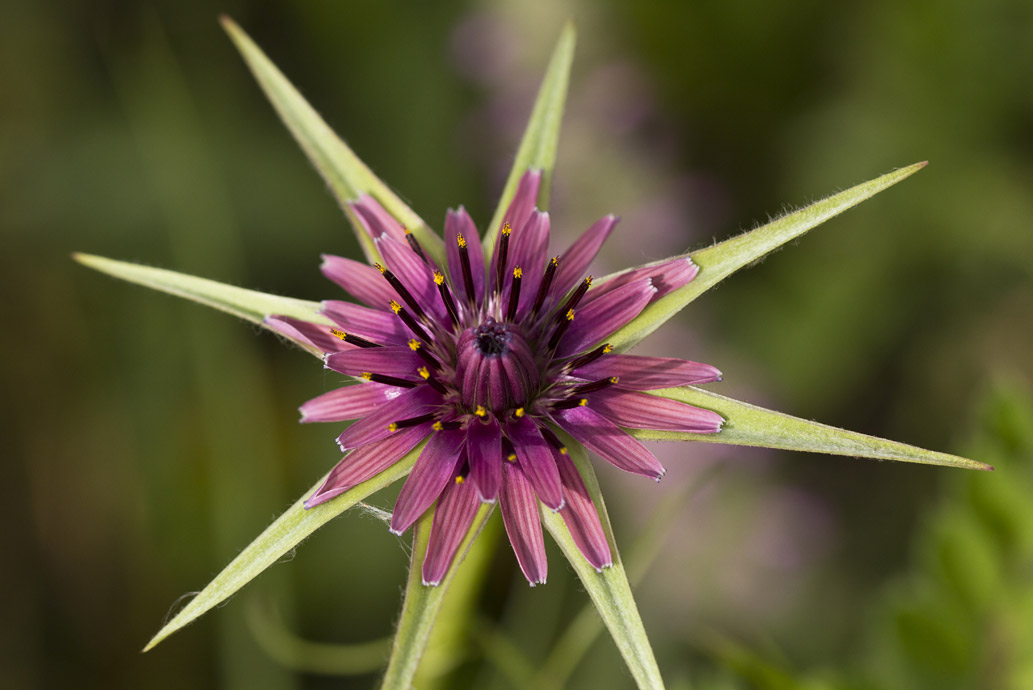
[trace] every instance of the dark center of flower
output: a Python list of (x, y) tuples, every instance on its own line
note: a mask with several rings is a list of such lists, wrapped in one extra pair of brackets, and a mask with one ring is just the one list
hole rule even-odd
[(506, 352), (509, 339), (509, 328), (507, 324), (497, 322), (490, 317), (486, 322), (476, 327), (473, 332), (478, 350), (482, 354), (486, 356), (498, 356)]

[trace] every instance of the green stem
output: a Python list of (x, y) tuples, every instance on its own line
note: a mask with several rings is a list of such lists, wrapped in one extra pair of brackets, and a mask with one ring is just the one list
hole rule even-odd
[(437, 587), (423, 586), (421, 572), (431, 528), (434, 510), (430, 510), (421, 517), (414, 526), (411, 563), (404, 601), (387, 670), (381, 686), (382, 690), (408, 690), (411, 686), (437, 616), (441, 608), (445, 595), (460, 564), (490, 515), (494, 504), (484, 504), (479, 509), (449, 571)]

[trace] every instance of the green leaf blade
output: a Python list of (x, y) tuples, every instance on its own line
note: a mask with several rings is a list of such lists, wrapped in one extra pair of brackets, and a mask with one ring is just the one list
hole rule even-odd
[(760, 227), (712, 246), (683, 255), (699, 266), (699, 273), (690, 283), (666, 295), (648, 306), (634, 319), (612, 336), (609, 341), (616, 350), (622, 351), (634, 346), (699, 296), (736, 271), (757, 261), (775, 249), (801, 236), (811, 229), (855, 206), (903, 180), (925, 167), (926, 162), (921, 162), (891, 172), (816, 202)]
[(633, 597), (630, 584), (614, 539), (611, 525), (596, 476), (583, 446), (560, 429), (555, 429), (563, 441), (596, 507), (611, 549), (613, 565), (599, 572), (587, 561), (576, 545), (561, 515), (547, 508), (540, 507), (543, 523), (579, 577), (640, 689), (653, 690), (665, 687), (643, 624)]
[(371, 262), (379, 259), (379, 253), (348, 204), (364, 193), (371, 195), (399, 222), (414, 233), (423, 248), (439, 263), (443, 263), (445, 256), (443, 242), (412, 209), (407, 206), (390, 188), (375, 175), (335, 133), (264, 53), (232, 19), (222, 16), (220, 21), (262, 89), (284, 123), (329, 187), (351, 223), (367, 257)]
[(576, 41), (576, 31), (572, 23), (568, 23), (563, 29), (555, 47), (541, 85), (528, 123), (494, 215), (486, 230), (482, 244), (486, 258), (490, 258), (503, 216), (514, 196), (521, 176), (529, 169), (542, 169), (542, 180), (537, 206), (543, 210), (547, 209), (552, 172), (555, 166), (556, 154)]
[(152, 638), (143, 651), (148, 651), (164, 640), (231, 596), (323, 525), (372, 494), (408, 474), (425, 444), (424, 442), (381, 473), (325, 503), (306, 510), (303, 505), (306, 498), (321, 486), (323, 479), (301, 497), (251, 543), (169, 622)]
[[(264, 321), (265, 317), (272, 314), (287, 316), (333, 327), (333, 323), (319, 313), (320, 303), (269, 294), (229, 285), (216, 281), (173, 271), (88, 254), (74, 253), (73, 259), (86, 266), (115, 277), (195, 302), (241, 318), (286, 337), (268, 326)], [(316, 355), (321, 357), (323, 353), (304, 342), (293, 340), (300, 346)]]
[(647, 440), (688, 440), (867, 458), (981, 470), (993, 470), (991, 466), (974, 460), (929, 450), (834, 427), (769, 410), (690, 386), (655, 391), (654, 394), (717, 412), (727, 420), (721, 431), (715, 434), (701, 434), (648, 430), (628, 430), (634, 437)]

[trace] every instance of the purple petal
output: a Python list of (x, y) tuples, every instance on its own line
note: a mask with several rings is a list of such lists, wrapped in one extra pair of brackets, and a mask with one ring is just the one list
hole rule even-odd
[(458, 294), (470, 300), (472, 296), (466, 295), (465, 284), (457, 239), (460, 233), (464, 236), (467, 246), (467, 253), (470, 263), (472, 280), (476, 294), (473, 301), (479, 304), (483, 298), (485, 278), (485, 266), (481, 242), (477, 229), (464, 208), (460, 207), (457, 212), (450, 210), (446, 216), (445, 229), (445, 239), (449, 271), (453, 288)]
[(345, 456), (334, 468), (320, 487), (305, 503), (305, 508), (309, 508), (329, 500), (371, 478), (391, 466), (420, 443), (428, 434), (429, 428), (414, 427), (402, 430), (390, 437), (355, 450)]
[(349, 376), (360, 376), (364, 373), (373, 373), (399, 377), (408, 377), (418, 381), (417, 370), (424, 365), (423, 361), (409, 346), (386, 346), (373, 348), (367, 347), (329, 354), (325, 358), (325, 367)]
[[(513, 265), (522, 267), (522, 280), (518, 314), (521, 317), (529, 311), (536, 297), (548, 259), (547, 255), (550, 230), (550, 218), (548, 213), (534, 211), (518, 235), (514, 230), (515, 241), (513, 248), (514, 258)], [(512, 286), (513, 278), (510, 272), (507, 283), (507, 300)]]
[(333, 335), (330, 331), (331, 327), (324, 324), (318, 324), (290, 317), (277, 315), (271, 315), (264, 318), (264, 323), (280, 334), (299, 344), (313, 346), (325, 353), (334, 353), (354, 349), (354, 346)]
[(395, 238), (401, 242), (405, 242), (403, 226), (372, 197), (363, 193), (357, 200), (350, 203), (351, 207), (355, 212), (360, 222), (370, 237), (375, 240), (385, 234)]
[(434, 515), (425, 558), (422, 568), (423, 585), (435, 586), (439, 584), (451, 565), (458, 548), (469, 529), (480, 505), (477, 492), (470, 482), (462, 481), (462, 477), (457, 477), (457, 481), (452, 481), (446, 485), (441, 495)]
[(507, 534), (521, 569), (531, 586), (545, 583), (547, 575), (547, 561), (537, 502), (534, 491), (518, 465), (506, 461), (503, 466), (503, 483), (500, 498), (500, 505)]
[(540, 187), (542, 176), (542, 170), (528, 170), (522, 175), (512, 201), (503, 217), (503, 221), (510, 223), (511, 227), (515, 229), (523, 227), (535, 207)]
[(327, 300), (322, 303), (321, 313), (335, 322), (345, 331), (379, 344), (389, 344), (404, 345), (412, 337), (410, 332), (395, 314), (386, 310), (372, 309), (347, 302), (335, 300)]
[(553, 411), (552, 415), (555, 422), (577, 440), (604, 459), (620, 469), (659, 480), (665, 473), (663, 466), (644, 445), (604, 417), (586, 406), (580, 406), (570, 409)]
[(330, 391), (303, 404), (299, 409), (302, 415), (301, 422), (334, 422), (361, 418), (371, 413), (380, 406), (399, 396), (403, 390), (399, 388), (370, 382), (347, 386)]
[(653, 298), (654, 301), (687, 284), (698, 274), (699, 268), (688, 256), (674, 259), (634, 269), (621, 274), (593, 288), (585, 297), (584, 302), (589, 303), (616, 289), (635, 281), (650, 278), (657, 291)]
[(382, 236), (375, 243), (384, 260), (386, 266), (412, 295), (424, 311), (434, 315), (441, 319), (447, 318), (447, 314), (439, 296), (437, 287), (433, 280), (432, 270), (404, 241), (398, 241), (391, 237)]
[[(404, 391), (395, 398), (380, 406), (366, 416), (353, 423), (337, 439), (338, 445), (344, 450), (361, 447), (393, 435), (389, 428), (391, 423), (420, 416), (430, 412), (441, 403), (441, 396), (428, 386), (422, 385), (416, 388)], [(430, 422), (415, 428), (429, 429)]]
[(463, 457), (465, 432), (460, 430), (447, 430), (434, 433), (417, 460), (396, 501), (389, 531), (399, 535), (410, 527), (435, 501), (452, 478), (459, 462)]
[(653, 297), (655, 291), (648, 278), (625, 285), (614, 290), (584, 306), (575, 309), (574, 319), (561, 340), (557, 349), (557, 356), (563, 357), (578, 353), (599, 343), (637, 316)]
[(323, 255), (321, 270), (326, 277), (340, 286), (355, 298), (372, 307), (386, 310), (392, 300), (397, 299), (397, 295), (378, 270), (373, 267), (351, 259), (330, 255)]
[(612, 214), (599, 220), (584, 232), (560, 257), (557, 271), (550, 289), (550, 294), (555, 300), (559, 300), (585, 277), (588, 267), (620, 219)]
[(506, 434), (513, 445), (520, 465), (542, 503), (555, 511), (563, 507), (563, 497), (562, 486), (552, 453), (551, 448), (542, 435), (537, 426), (528, 416), (524, 416), (506, 425)]
[(502, 467), (501, 432), (498, 422), (492, 417), (487, 423), (476, 419), (470, 422), (467, 431), (467, 453), (470, 466), (470, 479), (477, 490), (482, 500), (494, 502), (497, 498), (502, 476)]
[(560, 513), (575, 543), (588, 562), (598, 570), (612, 566), (612, 557), (608, 542), (597, 511), (576, 467), (567, 454), (555, 450), (554, 455), (563, 484), (563, 490), (566, 503)]
[(616, 390), (608, 388), (589, 395), (590, 407), (619, 426), (643, 429), (651, 429), (703, 434), (719, 432), (724, 421), (723, 417), (715, 412), (699, 408), (677, 401), (645, 393)]
[(588, 380), (597, 380), (614, 376), (619, 377), (616, 387), (632, 390), (647, 390), (720, 381), (722, 376), (720, 371), (709, 365), (682, 359), (609, 354), (571, 372), (572, 376)]

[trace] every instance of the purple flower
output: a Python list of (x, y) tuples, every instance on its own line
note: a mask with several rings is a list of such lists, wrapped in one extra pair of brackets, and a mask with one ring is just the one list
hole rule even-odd
[(560, 436), (566, 434), (618, 468), (659, 480), (666, 471), (650, 451), (624, 428), (717, 433), (724, 420), (719, 414), (642, 391), (717, 381), (722, 374), (712, 366), (684, 360), (617, 354), (606, 343), (607, 338), (638, 315), (650, 302), (692, 281), (699, 269), (685, 257), (627, 271), (595, 285), (585, 271), (619, 220), (612, 215), (599, 220), (560, 256), (549, 256), (550, 215), (535, 209), (542, 173), (533, 170), (524, 173), (487, 261), (474, 223), (463, 209), (448, 212), (445, 227), (447, 266), (439, 268), (419, 244), (374, 198), (365, 195), (350, 204), (383, 260), (374, 267), (336, 256), (324, 256), (323, 273), (364, 305), (334, 300), (323, 302), (322, 311), (339, 329), (283, 316), (268, 317), (269, 325), (293, 338), (302, 338), (325, 352), (325, 367), (357, 380), (302, 405), (302, 422), (356, 421), (336, 439), (346, 455), (304, 505), (312, 508), (376, 475), (426, 441), (395, 505), (390, 531), (401, 534), (437, 501), (422, 576), (424, 584), (437, 585), (445, 574), (481, 503), (498, 501), (510, 541), (522, 571), (532, 585), (546, 582), (547, 566), (538, 503), (561, 514), (583, 556), (598, 570), (612, 565), (611, 552), (595, 506)]

